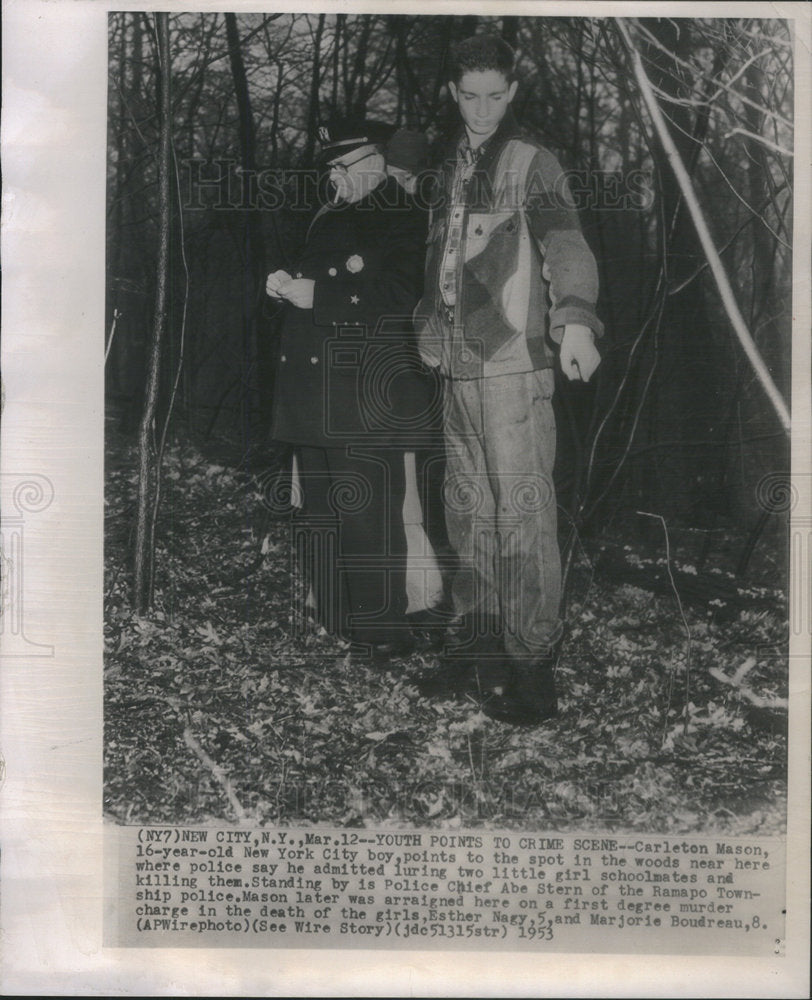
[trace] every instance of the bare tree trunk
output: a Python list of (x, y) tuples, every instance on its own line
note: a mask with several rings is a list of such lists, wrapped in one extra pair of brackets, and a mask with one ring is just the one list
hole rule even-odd
[(331, 101), (330, 108), (331, 114), (338, 115), (338, 95), (341, 63), (340, 61), (342, 29), (346, 15), (337, 14), (335, 23), (333, 56), (332, 65)]
[(476, 33), (478, 27), (479, 19), (478, 15), (465, 15), (460, 18), (459, 38), (466, 38), (472, 36)]
[(160, 129), (158, 155), (159, 232), (155, 303), (145, 401), (139, 429), (139, 472), (133, 603), (137, 613), (142, 614), (152, 605), (154, 565), (154, 522), (158, 512), (150, 503), (150, 494), (155, 488), (154, 479), (157, 473), (152, 438), (157, 402), (162, 344), (165, 334), (168, 292), (171, 210), (170, 197), (171, 141), (171, 77), (168, 14), (158, 12), (155, 16), (160, 67)]
[(406, 42), (409, 29), (409, 19), (403, 15), (398, 15), (393, 18), (393, 30), (396, 39), (395, 56), (396, 77), (398, 86), (398, 99), (396, 119), (395, 125), (400, 126), (405, 118), (408, 124), (419, 124), (419, 116), (414, 114), (416, 102), (414, 93), (411, 88), (408, 70), (408, 54)]
[(225, 19), (229, 56), (239, 114), (239, 128), (242, 166), (246, 170), (253, 170), (255, 166), (255, 131), (248, 89), (246, 72), (241, 52), (235, 13), (225, 13)]
[[(181, 391), (182, 409), (188, 433), (194, 438), (198, 428), (198, 415), (195, 403), (198, 385), (197, 377), (199, 370), (197, 358), (201, 345), (202, 323), (188, 323), (181, 369)], [(208, 79), (207, 66), (211, 57), (212, 41), (219, 32), (219, 14), (210, 16), (203, 14), (200, 18), (200, 45), (198, 51), (199, 68), (195, 77), (188, 86), (189, 93), (184, 114), (185, 121), (193, 123), (198, 119), (200, 105)], [(185, 148), (181, 147), (183, 157), (190, 159), (194, 158), (196, 147), (196, 131), (194, 126), (186, 131)], [(177, 169), (179, 149), (183, 134), (178, 125), (176, 110), (174, 127), (175, 141), (175, 165)], [(183, 103), (182, 97), (176, 101), (176, 109)], [(200, 315), (207, 316), (204, 308)]]
[[(142, 106), (143, 42), (143, 15), (122, 13), (122, 20), (132, 17), (132, 27), (129, 57), (123, 50), (119, 82), (121, 105), (121, 162), (119, 169), (123, 168), (117, 196), (121, 214), (116, 218), (115, 255), (111, 275), (148, 286), (147, 276), (138, 246), (133, 246), (126, 234), (131, 231), (138, 194), (144, 186), (144, 174), (141, 160), (142, 150), (134, 137), (139, 126), (139, 110)], [(110, 371), (115, 371), (122, 394), (126, 397), (121, 424), (128, 435), (135, 432), (142, 412), (146, 367), (146, 330), (149, 326), (148, 295), (138, 296), (129, 291), (113, 299), (123, 315), (119, 324), (118, 348), (114, 348)]]
[[(263, 427), (267, 427), (271, 417), (273, 370), (273, 353), (270, 348), (270, 336), (262, 336), (259, 319), (261, 299), (259, 295), (265, 268), (266, 255), (259, 205), (249, 203), (244, 214), (244, 230), (246, 266), (242, 300), (244, 386), (251, 387), (251, 371), (255, 369), (261, 422)], [(255, 126), (235, 13), (226, 13), (225, 18), (229, 55), (239, 114), (239, 129), (242, 167), (249, 199), (256, 166), (256, 147)], [(249, 387), (244, 399), (244, 436), (249, 440), (252, 415), (251, 392)]]
[[(710, 427), (718, 426), (720, 397), (729, 387), (720, 384), (725, 371), (717, 355), (719, 350), (710, 324), (703, 286), (690, 286), (669, 296), (664, 312), (661, 363), (655, 377), (656, 415), (652, 412), (655, 436), (679, 439), (683, 444), (662, 458), (659, 482), (649, 478), (642, 504), (656, 510), (671, 502), (679, 509), (702, 502), (696, 462), (689, 449), (690, 442), (707, 438)], [(654, 146), (655, 164), (660, 178), (666, 231), (666, 263), (669, 286), (678, 287), (703, 260), (700, 244), (683, 200), (683, 192), (660, 144)], [(691, 55), (691, 33), (672, 19), (652, 17), (640, 21), (662, 48), (647, 40), (641, 47), (653, 84), (678, 102), (691, 98), (691, 80), (683, 64)], [(698, 122), (684, 103), (669, 103), (670, 132), (684, 164), (696, 163), (702, 137), (701, 115)]]
[(320, 65), (321, 55), (320, 51), (326, 16), (320, 13), (319, 17), (314, 46), (308, 110), (307, 131), (304, 158), (305, 165), (311, 164), (313, 159), (319, 115)]
[[(127, 196), (125, 190), (126, 168), (129, 153), (125, 138), (127, 131), (125, 124), (127, 111), (125, 101), (127, 50), (128, 12), (123, 12), (116, 16), (120, 19), (119, 57), (118, 70), (119, 79), (118, 120), (115, 145), (116, 151), (114, 188), (115, 207), (114, 224), (115, 241), (113, 245), (112, 261), (108, 269), (108, 281), (117, 282), (124, 274), (124, 241), (123, 236), (126, 214)], [(106, 368), (109, 388), (121, 395), (125, 395), (126, 379), (122, 363), (125, 359), (126, 340), (121, 351), (114, 349), (112, 364)], [(112, 283), (112, 293), (109, 298), (109, 314), (106, 318), (106, 326), (109, 327), (111, 318), (115, 317), (120, 297), (116, 285)]]
[(504, 41), (506, 42), (515, 50), (517, 46), (519, 23), (519, 17), (515, 16), (506, 16), (502, 18), (502, 29), (501, 34)]
[(445, 133), (456, 127), (459, 117), (455, 109), (449, 118), (449, 102), (442, 98), (442, 87), (448, 82), (449, 62), (452, 42), (454, 35), (455, 18), (447, 17), (442, 19), (440, 32), (439, 61), (432, 92), (428, 105), (426, 117), (423, 126), (427, 127), (437, 123), (440, 127), (440, 131)]
[(366, 113), (366, 97), (364, 85), (364, 72), (367, 62), (369, 42), (371, 36), (373, 20), (371, 15), (363, 15), (361, 19), (362, 25), (353, 62), (352, 72), (347, 93), (348, 111), (355, 115), (362, 116)]
[(584, 22), (579, 18), (575, 31), (576, 39), (574, 50), (576, 65), (576, 87), (573, 114), (573, 127), (571, 143), (571, 164), (574, 168), (579, 162), (580, 157), (581, 137), (580, 121), (582, 108), (584, 83), (583, 41), (584, 37)]
[[(753, 326), (762, 315), (771, 315), (773, 304), (772, 298), (776, 248), (775, 238), (769, 233), (760, 217), (753, 225), (752, 288), (753, 307), (750, 320)], [(747, 170), (751, 205), (756, 206), (769, 203), (771, 196), (769, 183), (770, 171), (766, 150), (762, 143), (751, 139), (746, 142), (748, 157)], [(762, 111), (752, 105), (765, 104), (766, 82), (761, 68), (753, 62), (746, 70), (746, 94), (754, 104), (745, 106), (744, 114), (748, 130), (755, 136), (761, 135), (765, 116)], [(767, 359), (776, 362), (777, 358)]]
[(280, 62), (278, 66), (278, 73), (273, 102), (273, 116), (271, 130), (271, 161), (274, 167), (278, 166), (278, 143), (280, 116), (281, 100), (284, 82), (284, 65)]

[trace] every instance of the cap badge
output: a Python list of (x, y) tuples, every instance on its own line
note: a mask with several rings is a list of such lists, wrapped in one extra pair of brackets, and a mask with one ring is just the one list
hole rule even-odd
[(358, 273), (364, 268), (365, 264), (363, 258), (359, 255), (352, 255), (346, 261), (345, 266), (350, 273)]

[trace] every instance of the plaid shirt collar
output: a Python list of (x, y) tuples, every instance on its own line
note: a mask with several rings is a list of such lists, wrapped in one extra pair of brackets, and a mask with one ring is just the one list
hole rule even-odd
[(457, 146), (457, 155), (458, 161), (469, 167), (475, 165), (486, 151), (491, 144), (494, 136), (491, 136), (477, 147), (473, 148), (470, 145), (467, 134), (464, 132)]
[[(467, 132), (463, 126), (456, 142), (456, 155), (458, 163), (463, 163), (469, 165), (475, 165), (492, 146), (497, 146), (506, 139), (521, 135), (521, 131), (511, 108), (509, 108), (496, 131), (490, 136), (476, 149), (471, 148), (468, 139)], [(453, 156), (453, 140), (449, 153)]]

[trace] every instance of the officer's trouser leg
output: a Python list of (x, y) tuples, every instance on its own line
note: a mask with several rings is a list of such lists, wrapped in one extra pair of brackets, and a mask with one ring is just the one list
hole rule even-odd
[(354, 449), (329, 449), (328, 458), (335, 491), (335, 501), (341, 525), (339, 576), (344, 582), (348, 596), (349, 626), (353, 640), (359, 642), (386, 642), (403, 638), (406, 622), (406, 568), (407, 548), (403, 517), (405, 490), (404, 456), (401, 450), (365, 446)]
[(343, 583), (339, 581), (338, 566), (340, 526), (332, 501), (332, 482), (326, 449), (301, 446), (297, 452), (299, 471), (299, 481), (303, 505), (293, 522), (294, 546), (300, 571), (305, 581), (305, 590), (309, 587), (314, 599), (316, 619), (328, 632), (350, 638), (344, 623), (347, 615), (348, 599)]

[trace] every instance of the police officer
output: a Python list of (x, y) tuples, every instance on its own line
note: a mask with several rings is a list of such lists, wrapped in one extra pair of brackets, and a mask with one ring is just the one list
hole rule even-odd
[(408, 654), (414, 646), (406, 614), (406, 542), (402, 514), (405, 491), (404, 450), (413, 446), (431, 404), (414, 343), (410, 317), (421, 292), (425, 241), (425, 217), (386, 172), (383, 147), (392, 130), (381, 122), (345, 119), (320, 127), (321, 163), (329, 173), (329, 199), (313, 218), (302, 257), (294, 274), (278, 270), (267, 277), (266, 294), (285, 303), (274, 399), (273, 437), (295, 445), (304, 505), (296, 524), (300, 560), (314, 592), (318, 620), (330, 631), (354, 643), (354, 650), (384, 661)]

